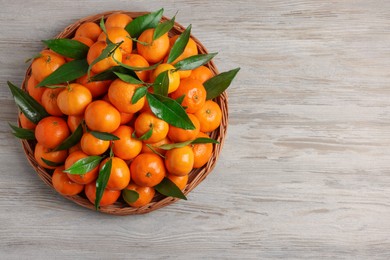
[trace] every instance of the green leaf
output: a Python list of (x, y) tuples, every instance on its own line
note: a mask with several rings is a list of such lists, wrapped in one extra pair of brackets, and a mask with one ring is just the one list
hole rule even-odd
[(211, 59), (217, 55), (217, 53), (212, 53), (208, 54), (202, 54), (191, 56), (178, 62), (175, 64), (175, 68), (179, 70), (192, 70), (201, 66), (205, 64), (211, 60)]
[(46, 111), (42, 105), (41, 105), (33, 98), (26, 92), (11, 83), (11, 82), (7, 81), (7, 83), (14, 98), (16, 104), (20, 109), (25, 116), (32, 122), (36, 124), (42, 119), (45, 117), (49, 116), (49, 115)]
[(190, 144), (191, 144), (192, 140), (187, 141), (178, 143), (166, 144), (159, 146), (158, 148), (165, 150), (170, 150), (176, 148), (181, 148), (186, 146)]
[(21, 128), (16, 126), (9, 123), (8, 123), (11, 128), (12, 128), (14, 132), (12, 134), (16, 137), (22, 139), (31, 140), (35, 140), (35, 134), (33, 130)]
[(153, 124), (148, 131), (140, 137), (138, 137), (137, 138), (136, 133), (137, 132), (133, 131), (132, 136), (132, 138), (139, 140), (146, 140), (150, 138), (152, 136), (153, 132)]
[(122, 196), (124, 200), (128, 203), (133, 203), (137, 201), (139, 197), (139, 193), (138, 192), (134, 190), (124, 189), (122, 192)]
[(65, 88), (67, 86), (61, 85), (48, 85), (44, 87), (48, 88), (53, 89), (61, 88)]
[(229, 87), (232, 81), (240, 69), (241, 68), (237, 68), (232, 70), (218, 74), (218, 75), (213, 77), (208, 80), (203, 84), (206, 90), (207, 94), (206, 99), (209, 100), (219, 96), (222, 93)]
[(130, 70), (133, 71), (141, 71), (154, 70), (157, 66), (161, 64), (161, 61), (157, 63), (147, 67), (138, 67), (130, 66), (119, 61), (115, 59), (114, 59), (120, 66)]
[(184, 102), (185, 94), (183, 94), (183, 95), (177, 98), (176, 101), (180, 104), (182, 104), (183, 100)]
[(155, 94), (160, 94), (158, 95), (166, 96), (168, 95), (169, 83), (169, 74), (167, 74), (171, 71), (167, 70), (159, 74), (156, 78), (153, 85), (153, 90)]
[(147, 147), (154, 153), (158, 155), (163, 158), (165, 158), (165, 156), (157, 151), (155, 148), (156, 147), (154, 147), (150, 144), (146, 144)]
[(120, 140), (120, 138), (115, 135), (105, 132), (91, 131), (90, 131), (91, 134), (95, 137), (101, 140), (109, 141), (114, 140)]
[(114, 80), (118, 78), (118, 76), (114, 73), (116, 72), (130, 75), (135, 78), (138, 79), (138, 77), (134, 71), (130, 70), (120, 66), (114, 66), (100, 73), (95, 75), (90, 78), (90, 81), (95, 81)]
[(100, 27), (105, 35), (106, 35), (106, 43), (109, 44), (111, 43), (112, 45), (112, 42), (108, 37), (107, 31), (105, 26), (104, 17), (101, 17), (100, 24), (99, 22)]
[(156, 40), (162, 36), (166, 33), (168, 32), (173, 28), (175, 20), (175, 15), (172, 19), (158, 24), (154, 32), (153, 37), (153, 41)]
[(219, 144), (219, 142), (218, 141), (211, 138), (202, 137), (198, 137), (200, 138), (197, 138), (190, 143), (193, 144), (203, 144), (208, 143)]
[(52, 151), (66, 150), (75, 145), (80, 141), (83, 134), (83, 130), (82, 123), (80, 123), (76, 130), (58, 146)]
[(83, 59), (87, 57), (87, 55), (89, 48), (87, 45), (76, 40), (61, 38), (62, 39), (57, 39), (43, 40), (42, 42), (49, 48), (55, 52), (66, 57), (72, 58), (75, 59)]
[(155, 94), (147, 93), (146, 96), (147, 100), (152, 112), (159, 118), (176, 127), (193, 130), (195, 127), (185, 111), (181, 105), (176, 101), (170, 98)]
[(111, 173), (112, 163), (112, 158), (110, 158), (102, 167), (100, 171), (99, 170), (99, 175), (96, 182), (96, 192), (95, 205), (95, 209), (98, 210), (100, 206), (100, 202), (107, 184), (109, 178)]
[(53, 167), (57, 167), (60, 166), (64, 164), (63, 162), (59, 163), (60, 162), (54, 162), (46, 159), (42, 157), (41, 156), (42, 161), (49, 166)]
[(131, 36), (131, 37), (138, 38), (138, 37), (141, 33), (147, 29), (154, 28), (157, 26), (161, 19), (163, 14), (164, 9), (162, 7), (161, 9), (155, 12), (140, 16), (136, 18), (127, 25), (125, 29)]
[(117, 72), (114, 72), (115, 75), (119, 77), (118, 78), (125, 82), (132, 84), (143, 84), (144, 82), (138, 79), (137, 79), (130, 75)]
[(181, 199), (187, 200), (186, 196), (183, 194), (181, 190), (177, 187), (175, 183), (172, 182), (169, 178), (165, 177), (164, 178), (158, 185), (154, 186), (155, 190), (156, 190), (161, 194), (166, 196), (173, 197)]
[(177, 39), (172, 47), (167, 60), (167, 63), (171, 63), (177, 59), (183, 52), (188, 43), (190, 37), (191, 29), (192, 25), (190, 24), (186, 29)]
[[(107, 44), (106, 48), (104, 48), (100, 55), (94, 60), (89, 65), (87, 69), (88, 77), (89, 79), (90, 77), (90, 71), (95, 64), (104, 59), (110, 56), (113, 51), (115, 51), (115, 50), (119, 45), (111, 43), (107, 43)], [(84, 72), (83, 76), (85, 74)]]
[(63, 171), (70, 174), (78, 175), (82, 175), (85, 174), (94, 169), (98, 166), (103, 158), (99, 156), (88, 156), (77, 161), (70, 167), (67, 169)]
[(144, 86), (140, 87), (136, 88), (136, 89), (131, 100), (131, 103), (134, 104), (140, 100), (140, 99), (146, 95), (148, 87), (147, 86)]
[(86, 74), (88, 69), (88, 64), (86, 59), (81, 59), (83, 60), (74, 60), (64, 64), (52, 73), (39, 83), (36, 87), (40, 87), (48, 85), (54, 85), (69, 82), (74, 80)]

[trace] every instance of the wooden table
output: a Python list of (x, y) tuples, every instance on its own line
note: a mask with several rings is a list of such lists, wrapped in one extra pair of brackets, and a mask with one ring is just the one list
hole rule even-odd
[(172, 258), (176, 259), (201, 258), (267, 259), (272, 258), (328, 258), (389, 259), (390, 253), (390, 1), (306, 1), (259, 0), (231, 1), (164, 1), (165, 14), (172, 17), (178, 9), (177, 21), (184, 25), (193, 24), (193, 33), (212, 51), (220, 51), (215, 61), (221, 72), (241, 66), (241, 70), (229, 91), (230, 124), (225, 146), (215, 171), (190, 194), (188, 201), (182, 201), (147, 215), (120, 217), (101, 214), (85, 209), (63, 198), (44, 184), (26, 161), (19, 142), (11, 134), (7, 122), (15, 122), (17, 111), (6, 83), (7, 79), (20, 85), (27, 65), (23, 62), (44, 47), (39, 40), (52, 38), (67, 25), (84, 16), (108, 10), (122, 9), (135, 11), (159, 9), (163, 3), (159, 1), (138, 1), (72, 0), (66, 1), (18, 0), (12, 1), (0, 0), (0, 19), (1, 137), (0, 160), (1, 169), (0, 188), (0, 259), (102, 258), (111, 259)]

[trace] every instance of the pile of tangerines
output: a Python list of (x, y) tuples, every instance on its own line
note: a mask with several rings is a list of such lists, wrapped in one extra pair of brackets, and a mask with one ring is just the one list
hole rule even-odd
[[(85, 22), (77, 29), (72, 40), (65, 41), (65, 49), (61, 49), (61, 42), (53, 40), (48, 47), (32, 60), (31, 73), (26, 85), (28, 96), (32, 98), (30, 110), (17, 102), (21, 112), (19, 117), (21, 128), (12, 127), (23, 137), (36, 140), (34, 155), (38, 165), (52, 171), (52, 186), (62, 195), (73, 196), (83, 192), (95, 207), (111, 205), (119, 199), (122, 193), (125, 201), (132, 207), (141, 207), (151, 202), (157, 191), (167, 196), (181, 197), (188, 181), (188, 175), (193, 169), (203, 167), (212, 156), (215, 140), (209, 138), (209, 134), (220, 126), (222, 115), (219, 105), (209, 97), (204, 83), (215, 76), (206, 63), (211, 59), (198, 54), (197, 44), (189, 35), (169, 37), (167, 32), (173, 27), (173, 21), (159, 22), (154, 27), (150, 25), (138, 28), (137, 36), (130, 35), (132, 18), (122, 13), (114, 13), (99, 22)], [(75, 58), (81, 50), (85, 51), (85, 65), (78, 71), (66, 70), (66, 64), (80, 61)], [(80, 74), (75, 80), (67, 74)], [(183, 69), (176, 67), (182, 61)], [(174, 190), (171, 194), (167, 189)]]

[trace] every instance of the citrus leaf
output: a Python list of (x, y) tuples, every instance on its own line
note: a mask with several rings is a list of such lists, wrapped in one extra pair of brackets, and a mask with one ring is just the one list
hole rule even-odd
[(59, 163), (60, 162), (54, 162), (46, 159), (42, 157), (41, 156), (41, 160), (46, 164), (49, 166), (53, 167), (57, 167), (62, 165), (64, 164), (63, 162)]
[(125, 82), (132, 84), (143, 84), (144, 82), (138, 79), (137, 79), (130, 75), (117, 72), (114, 72), (115, 75), (119, 77), (118, 78)]
[(155, 94), (158, 94), (163, 96), (167, 96), (169, 87), (169, 74), (168, 76), (169, 70), (166, 70), (159, 74), (156, 78), (153, 85), (153, 90)]
[(180, 104), (182, 104), (183, 100), (184, 102), (185, 94), (183, 94), (183, 95), (177, 98), (176, 101)]
[(99, 156), (87, 156), (89, 157), (82, 158), (75, 162), (72, 166), (65, 170), (63, 171), (70, 174), (78, 175), (82, 175), (85, 174), (90, 171), (97, 167), (100, 163), (100, 162), (103, 158)]
[(81, 122), (74, 132), (52, 151), (66, 150), (75, 145), (80, 141), (83, 134), (83, 128)]
[(140, 137), (138, 137), (137, 138), (136, 133), (137, 132), (133, 131), (132, 136), (132, 138), (139, 140), (146, 140), (150, 138), (152, 136), (153, 132), (153, 124), (148, 131)]
[(49, 116), (49, 115), (43, 107), (33, 98), (26, 92), (14, 85), (10, 82), (8, 81), (7, 83), (14, 98), (16, 104), (20, 109), (25, 116), (32, 122), (36, 124), (42, 119), (45, 117)]
[(130, 70), (133, 71), (141, 71), (154, 70), (157, 66), (161, 64), (161, 61), (150, 66), (146, 67), (138, 67), (130, 66), (119, 61), (115, 59), (114, 59), (120, 66)]
[(212, 53), (208, 54), (202, 54), (191, 56), (178, 62), (175, 64), (175, 68), (179, 70), (192, 70), (201, 66), (205, 64), (211, 60), (211, 59), (217, 55), (217, 53)]
[(88, 69), (88, 64), (86, 59), (82, 59), (80, 60), (74, 60), (64, 64), (52, 73), (39, 83), (36, 87), (40, 87), (48, 85), (54, 85), (68, 82), (76, 79), (86, 74)]
[(165, 156), (157, 151), (155, 148), (156, 147), (154, 147), (150, 144), (146, 144), (147, 147), (154, 153), (158, 155), (163, 158), (165, 158)]
[(49, 48), (55, 52), (66, 57), (76, 59), (82, 59), (86, 58), (89, 48), (87, 45), (76, 40), (61, 38), (62, 39), (57, 39), (43, 40), (42, 42)]
[(173, 28), (175, 20), (175, 15), (172, 19), (158, 24), (154, 32), (153, 36), (153, 40), (156, 40), (162, 36), (166, 33), (168, 32)]
[(136, 18), (128, 24), (125, 28), (125, 30), (129, 33), (131, 37), (138, 38), (138, 37), (141, 33), (147, 29), (154, 28), (157, 26), (161, 19), (163, 14), (164, 9), (162, 7), (160, 10), (144, 15), (140, 16)]
[[(110, 55), (119, 45), (111, 43), (107, 43), (107, 46), (104, 48), (99, 56), (89, 64), (88, 69), (87, 67), (88, 78), (90, 78), (90, 71), (95, 64), (104, 59), (110, 56)], [(84, 72), (83, 76), (85, 74)]]
[(90, 81), (96, 81), (113, 80), (118, 78), (118, 76), (114, 73), (116, 72), (130, 75), (135, 78), (138, 79), (138, 77), (134, 71), (132, 70), (127, 69), (121, 66), (114, 66), (102, 72), (91, 77), (90, 76)]
[(172, 182), (169, 178), (165, 177), (164, 178), (158, 185), (154, 186), (155, 190), (156, 190), (161, 194), (169, 197), (173, 197), (181, 199), (187, 200), (186, 196), (183, 194), (181, 190), (177, 187), (175, 183)]
[(180, 148), (186, 146), (190, 144), (201, 144), (210, 143), (219, 144), (219, 142), (211, 138), (208, 138), (200, 137), (193, 140), (186, 141), (184, 142), (168, 144), (164, 144), (158, 147), (159, 148), (165, 150), (170, 150), (176, 148)]
[(190, 37), (191, 29), (192, 25), (190, 24), (186, 29), (177, 39), (171, 49), (167, 60), (167, 63), (171, 63), (177, 59), (183, 52), (188, 43)]
[(154, 115), (159, 118), (174, 126), (184, 129), (188, 129), (192, 130), (196, 128), (195, 127), (185, 111), (181, 105), (176, 101), (168, 97), (161, 96), (156, 94), (146, 93), (146, 97), (149, 105)]
[(12, 134), (16, 137), (22, 139), (31, 140), (35, 140), (35, 134), (33, 130), (21, 128), (16, 126), (9, 123), (8, 123), (11, 128), (12, 128), (14, 132)]
[(99, 170), (99, 175), (96, 182), (96, 192), (95, 205), (95, 209), (98, 210), (100, 206), (100, 202), (107, 184), (109, 178), (111, 173), (112, 163), (112, 158), (110, 158), (102, 167), (100, 171)]
[(187, 141), (178, 143), (166, 144), (164, 144), (158, 147), (159, 148), (165, 150), (170, 150), (176, 148), (181, 148), (186, 146), (192, 143), (192, 140)]
[(53, 89), (61, 88), (65, 88), (67, 86), (61, 85), (48, 85), (44, 87), (48, 88)]
[(216, 140), (211, 138), (202, 137), (198, 137), (200, 138), (197, 138), (190, 143), (193, 144), (202, 144), (209, 143), (218, 144), (220, 143)]
[(114, 140), (120, 140), (120, 138), (115, 135), (105, 132), (91, 131), (90, 131), (91, 134), (95, 137), (101, 140), (109, 141)]
[(140, 99), (146, 95), (148, 87), (146, 86), (141, 86), (143, 87), (138, 87), (134, 92), (133, 96), (131, 100), (131, 103), (134, 104), (140, 100)]
[(124, 189), (122, 192), (122, 196), (124, 200), (128, 203), (133, 203), (137, 201), (139, 197), (139, 193), (138, 192), (134, 190)]
[(218, 75), (213, 77), (208, 80), (203, 84), (206, 90), (207, 94), (206, 99), (209, 100), (219, 96), (222, 93), (229, 87), (232, 81), (240, 69), (241, 68), (237, 68), (232, 70), (218, 74)]
[(108, 37), (107, 31), (105, 26), (104, 17), (101, 17), (101, 19), (99, 25), (106, 37), (106, 43), (109, 44), (111, 43), (112, 45), (112, 42)]

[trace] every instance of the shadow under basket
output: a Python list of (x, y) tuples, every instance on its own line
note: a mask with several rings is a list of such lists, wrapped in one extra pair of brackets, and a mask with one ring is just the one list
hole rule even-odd
[[(218, 141), (220, 144), (214, 144), (213, 154), (207, 164), (198, 169), (193, 169), (189, 174), (188, 183), (183, 192), (186, 196), (190, 192), (206, 178), (214, 168), (222, 148), (226, 134), (228, 122), (228, 98), (225, 91), (218, 97), (213, 100), (218, 103), (221, 108), (222, 114), (222, 121), (220, 127), (210, 133), (210, 137)], [(166, 197), (156, 193), (151, 203), (139, 208), (134, 208), (130, 206), (120, 197), (116, 203), (112, 205), (99, 208), (101, 212), (114, 215), (121, 215), (144, 214), (161, 208), (177, 201), (178, 199), (170, 197)], [(90, 16), (81, 19), (65, 28), (56, 38), (72, 38), (75, 32), (80, 25), (85, 22), (94, 22), (98, 23), (102, 17), (106, 18), (113, 13), (123, 13), (128, 15), (133, 18), (146, 14), (147, 12), (110, 11)], [(47, 185), (54, 189), (52, 183), (52, 170), (48, 170), (38, 165), (34, 157), (34, 150), (36, 143), (35, 141), (22, 140), (22, 145), (28, 160), (39, 176)], [(66, 198), (84, 207), (95, 210), (94, 206), (86, 197), (83, 192), (75, 196), (63, 196)], [(175, 22), (174, 28), (170, 29), (169, 36), (171, 37), (175, 35), (181, 34), (186, 28)], [(191, 37), (196, 43), (198, 48), (199, 54), (203, 54), (208, 53), (205, 47), (196, 38), (191, 35)], [(26, 90), (26, 85), (31, 73), (31, 65), (27, 70), (22, 86), (23, 89)], [(216, 75), (219, 73), (214, 63), (211, 60), (206, 66)], [(168, 20), (166, 17), (162, 17), (162, 21)]]

